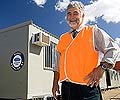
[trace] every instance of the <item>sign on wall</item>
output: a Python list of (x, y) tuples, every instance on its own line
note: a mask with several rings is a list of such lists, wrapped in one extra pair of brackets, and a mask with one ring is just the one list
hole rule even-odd
[(11, 58), (10, 63), (12, 69), (16, 71), (18, 71), (23, 67), (24, 63), (24, 57), (23, 53), (22, 53), (19, 51), (18, 51), (14, 53)]

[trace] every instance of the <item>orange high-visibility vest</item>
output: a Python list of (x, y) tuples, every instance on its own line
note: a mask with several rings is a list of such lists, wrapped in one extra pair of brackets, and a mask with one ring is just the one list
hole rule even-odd
[(84, 80), (84, 77), (88, 75), (89, 73), (93, 71), (93, 69), (97, 67), (98, 63), (98, 53), (95, 49), (94, 44), (94, 39), (93, 26), (85, 26), (77, 35), (77, 36), (73, 39), (71, 34), (69, 33), (68, 32), (62, 35), (59, 42), (57, 46), (57, 49), (60, 53), (60, 81), (63, 81), (67, 79), (72, 82), (80, 84), (85, 84), (89, 81), (88, 80)]

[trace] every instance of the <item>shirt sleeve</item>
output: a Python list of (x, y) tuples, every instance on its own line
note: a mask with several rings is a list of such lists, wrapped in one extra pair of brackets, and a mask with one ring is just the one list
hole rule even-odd
[(116, 61), (120, 61), (120, 48), (119, 51)]
[(95, 48), (96, 50), (101, 52), (102, 54), (103, 52), (103, 56), (101, 62), (106, 62), (112, 64), (114, 66), (117, 60), (119, 52), (119, 47), (111, 37), (104, 31), (96, 26), (94, 29), (94, 40)]
[(56, 58), (55, 65), (53, 69), (53, 71), (55, 71), (59, 72), (59, 64), (60, 58), (60, 54), (57, 50), (56, 53)]

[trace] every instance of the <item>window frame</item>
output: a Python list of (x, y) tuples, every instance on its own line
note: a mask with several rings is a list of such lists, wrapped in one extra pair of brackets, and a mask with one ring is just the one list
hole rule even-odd
[[(50, 70), (53, 71), (55, 65), (55, 62), (56, 62), (56, 45), (57, 45), (55, 42), (50, 41), (50, 46), (46, 46), (44, 47), (43, 58), (44, 60), (43, 61), (44, 61), (44, 67), (43, 68), (44, 70)], [(47, 58), (46, 58), (46, 49), (48, 50), (49, 48), (50, 50), (49, 53), (47, 53)], [(49, 59), (49, 62), (47, 58), (51, 58)], [(50, 54), (49, 57), (48, 54)], [(46, 59), (47, 59), (47, 62), (46, 62)], [(51, 53), (51, 52), (53, 52)], [(52, 51), (53, 50), (53, 51)], [(54, 61), (53, 61), (54, 60)], [(47, 64), (46, 63), (47, 63)], [(48, 65), (47, 65), (48, 64)]]

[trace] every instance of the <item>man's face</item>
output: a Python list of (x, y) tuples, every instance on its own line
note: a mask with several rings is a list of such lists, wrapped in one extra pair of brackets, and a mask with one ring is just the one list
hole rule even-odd
[(81, 13), (79, 8), (71, 8), (67, 10), (67, 20), (68, 24), (72, 29), (76, 29), (81, 25), (83, 21), (84, 15), (82, 12)]

